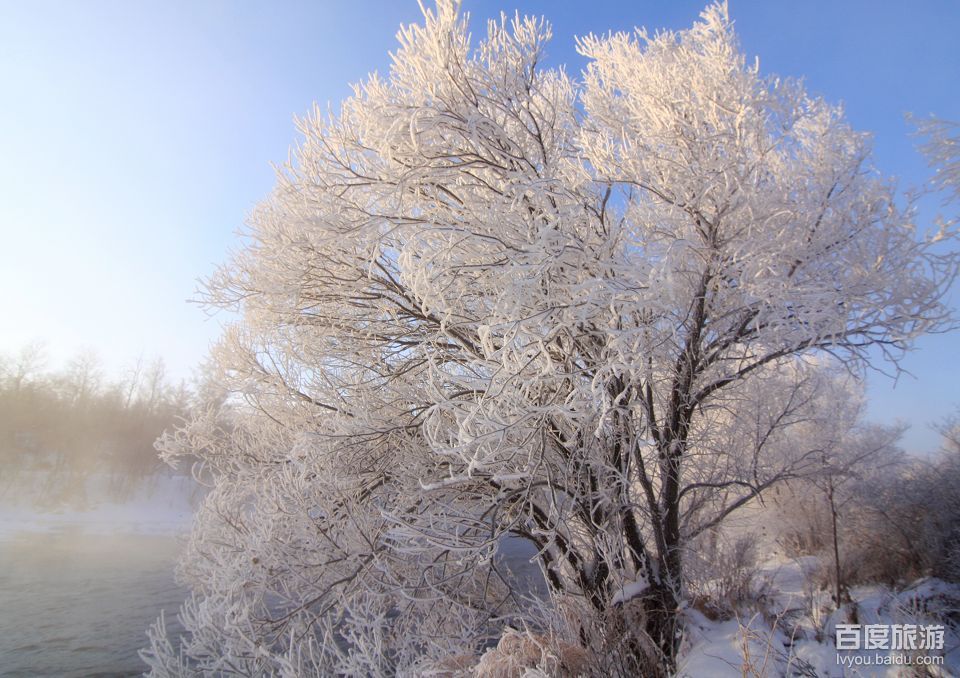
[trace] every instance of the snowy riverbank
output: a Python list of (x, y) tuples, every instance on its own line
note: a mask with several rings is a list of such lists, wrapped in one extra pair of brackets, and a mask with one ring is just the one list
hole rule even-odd
[[(7, 483), (0, 498), (0, 671), (0, 676), (136, 676), (146, 668), (136, 653), (147, 643), (145, 632), (163, 610), (173, 636), (181, 631), (175, 615), (188, 592), (174, 581), (174, 565), (200, 495), (195, 481), (181, 476), (159, 475), (117, 490), (115, 478), (93, 474), (84, 477), (69, 501), (45, 502), (43, 491), (50, 481), (39, 475), (24, 474), (17, 483)], [(688, 601), (682, 613), (685, 629), (677, 676), (903, 676), (921, 668), (936, 676), (960, 675), (960, 643), (955, 624), (960, 587), (929, 578), (897, 591), (880, 586), (856, 586), (851, 591), (852, 601), (836, 611), (816, 577), (818, 565), (816, 557), (789, 558), (777, 549), (769, 530), (762, 529), (764, 513), (746, 511), (739, 522), (731, 520), (730, 529), (766, 533), (762, 541), (767, 555), (752, 577), (750, 600), (731, 615), (717, 615), (696, 601)], [(893, 663), (911, 654), (915, 661), (922, 653), (836, 649), (837, 624), (926, 627), (944, 625), (943, 664), (924, 667)], [(499, 558), (520, 576), (523, 588), (545, 595), (530, 545), (511, 538), (504, 543)], [(516, 657), (504, 657), (504, 647), (475, 660), (487, 664), (508, 660), (532, 668)], [(867, 664), (879, 658), (891, 661), (888, 665)]]

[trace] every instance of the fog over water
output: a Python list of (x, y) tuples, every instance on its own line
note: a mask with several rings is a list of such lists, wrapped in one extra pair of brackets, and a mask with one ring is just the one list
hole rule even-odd
[(175, 582), (174, 567), (202, 489), (189, 477), (162, 472), (138, 478), (103, 472), (55, 472), (36, 469), (11, 471), (9, 467), (0, 487), (0, 676), (40, 677), (123, 676), (141, 675), (146, 669), (137, 652), (147, 645), (146, 631), (163, 611), (172, 633), (181, 631), (175, 616), (188, 591)]

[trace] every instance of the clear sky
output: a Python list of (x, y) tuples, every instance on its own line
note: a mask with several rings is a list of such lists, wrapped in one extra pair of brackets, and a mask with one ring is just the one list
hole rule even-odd
[[(187, 376), (219, 332), (219, 322), (188, 303), (200, 279), (226, 258), (247, 213), (274, 183), (270, 162), (282, 163), (296, 138), (291, 117), (307, 112), (313, 102), (336, 103), (371, 70), (386, 71), (398, 24), (419, 19), (415, 0), (323, 0), (308, 2), (33, 0), (0, 0), (0, 352), (9, 354), (31, 339), (45, 340), (54, 365), (82, 348), (95, 348), (108, 370), (117, 373), (141, 355), (164, 357), (172, 375)], [(759, 56), (762, 72), (804, 77), (810, 91), (844, 104), (853, 127), (875, 133), (876, 165), (908, 187), (930, 176), (902, 117), (908, 111), (960, 120), (960, 4), (954, 0), (773, 2), (766, 0), (730, 0), (730, 10), (747, 57)], [(902, 365), (913, 374), (894, 382), (879, 375), (869, 377), (870, 417), (881, 422), (901, 418), (913, 424), (906, 446), (922, 454), (936, 448), (937, 439), (926, 426), (960, 405), (959, 333), (923, 339)], [(549, 59), (576, 74), (583, 63), (573, 50), (573, 35), (634, 27), (683, 29), (695, 20), (704, 3), (673, 0), (568, 2), (464, 0), (479, 35), (485, 19), (506, 11), (547, 15), (555, 27)]]

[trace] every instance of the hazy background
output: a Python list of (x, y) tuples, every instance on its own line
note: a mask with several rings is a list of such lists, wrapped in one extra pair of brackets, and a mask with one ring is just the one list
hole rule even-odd
[[(219, 332), (221, 323), (187, 302), (201, 277), (225, 260), (248, 211), (274, 184), (270, 162), (283, 163), (295, 138), (291, 116), (306, 113), (313, 102), (337, 104), (370, 70), (387, 70), (398, 24), (419, 20), (415, 1), (287, 2), (57, 2), (0, 0), (0, 354), (12, 355), (33, 338), (45, 341), (50, 369), (64, 369), (85, 348), (97, 353), (106, 379), (121, 380), (142, 356), (163, 358), (171, 385), (188, 376)], [(844, 103), (852, 126), (875, 134), (876, 162), (884, 174), (898, 176), (903, 187), (921, 183), (929, 174), (902, 115), (908, 111), (960, 120), (960, 49), (960, 4), (952, 0), (919, 2), (815, 1), (797, 3), (733, 0), (729, 7), (747, 55), (759, 55), (762, 72), (804, 77), (810, 91)], [(917, 377), (903, 376), (897, 384), (876, 374), (870, 378), (870, 417), (885, 422), (899, 417), (914, 425), (904, 441), (907, 449), (926, 455), (939, 443), (927, 424), (948, 414), (958, 402), (957, 334), (925, 338), (902, 365)], [(683, 1), (501, 2), (466, 0), (476, 34), (485, 31), (482, 21), (502, 11), (545, 14), (555, 25), (550, 60), (576, 74), (584, 61), (574, 52), (573, 35), (643, 26), (680, 29), (693, 23), (704, 3)], [(928, 200), (922, 216), (930, 222), (938, 205)]]

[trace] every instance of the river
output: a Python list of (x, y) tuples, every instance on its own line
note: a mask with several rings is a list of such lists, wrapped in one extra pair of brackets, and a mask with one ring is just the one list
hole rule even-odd
[(27, 533), (5, 536), (0, 543), (0, 676), (32, 678), (47, 676), (62, 678), (130, 676), (141, 675), (146, 668), (136, 652), (147, 644), (145, 631), (164, 609), (169, 631), (179, 632), (176, 613), (187, 592), (174, 582), (173, 567), (179, 547), (178, 539), (169, 536), (119, 535), (95, 535), (72, 530), (59, 532)]
[[(75, 678), (140, 675), (147, 668), (137, 654), (147, 643), (146, 630), (164, 610), (169, 636), (176, 637), (181, 630), (176, 614), (188, 591), (175, 583), (174, 568), (183, 536), (189, 527), (197, 497), (195, 483), (185, 477), (160, 477), (149, 480), (128, 501), (88, 501), (85, 506), (43, 512), (27, 503), (41, 481), (27, 477), (0, 495), (0, 677), (38, 678), (42, 677)], [(522, 591), (545, 593), (538, 569), (529, 562), (535, 551), (518, 539), (506, 539), (498, 557), (520, 577)], [(106, 496), (104, 478), (86, 477), (87, 497)]]

